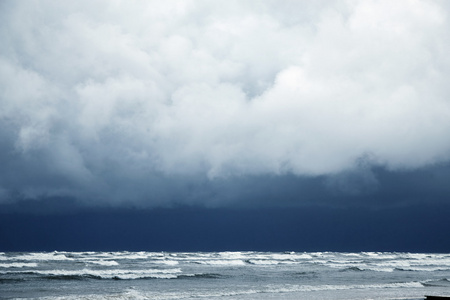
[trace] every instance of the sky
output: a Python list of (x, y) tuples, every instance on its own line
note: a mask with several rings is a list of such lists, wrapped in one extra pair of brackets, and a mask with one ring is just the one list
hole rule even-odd
[[(0, 250), (69, 249), (150, 249), (201, 250), (253, 248), (269, 250), (294, 249), (355, 251), (384, 249), (388, 251), (450, 251), (450, 243), (440, 236), (450, 227), (450, 87), (448, 80), (450, 73), (450, 3), (444, 0), (354, 1), (121, 1), (22, 1), (2, 0), (0, 4), (0, 215)], [(119, 224), (128, 230), (117, 237), (104, 233)], [(65, 239), (76, 226), (80, 246)], [(417, 228), (422, 212), (425, 220), (434, 219)], [(272, 233), (271, 238), (261, 236), (260, 229)], [(178, 243), (161, 236), (179, 236)], [(185, 237), (198, 235), (202, 243)], [(259, 236), (252, 245), (248, 237)], [(199, 229), (212, 228), (209, 235)], [(148, 235), (149, 242), (138, 243)]]

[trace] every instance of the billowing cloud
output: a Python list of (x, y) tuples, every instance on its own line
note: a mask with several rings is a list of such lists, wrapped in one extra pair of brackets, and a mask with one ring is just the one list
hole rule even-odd
[[(25, 198), (65, 196), (106, 201), (147, 201), (154, 204), (166, 201), (191, 203), (201, 199), (214, 199), (214, 192), (202, 186), (222, 180), (237, 180), (249, 176), (297, 176), (303, 178), (332, 177), (324, 186), (348, 190), (348, 177), (369, 190), (377, 186), (377, 179), (370, 169), (373, 164), (394, 171), (416, 169), (448, 161), (450, 157), (450, 90), (447, 80), (450, 75), (449, 6), (443, 1), (405, 1), (222, 1), (78, 1), (71, 3), (52, 1), (2, 1), (0, 12), (0, 128), (1, 147), (0, 197), (5, 201), (18, 195)], [(360, 190), (352, 186), (349, 193)]]

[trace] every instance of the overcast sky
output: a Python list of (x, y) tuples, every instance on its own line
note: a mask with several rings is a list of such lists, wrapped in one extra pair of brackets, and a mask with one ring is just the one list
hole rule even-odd
[(21, 200), (70, 199), (90, 204), (138, 205), (152, 207), (178, 204), (217, 205), (295, 204), (321, 202), (344, 204), (354, 197), (364, 201), (421, 201), (448, 200), (450, 193), (450, 34), (450, 3), (445, 1), (214, 1), (3, 1), (0, 5), (0, 201), (5, 205)]

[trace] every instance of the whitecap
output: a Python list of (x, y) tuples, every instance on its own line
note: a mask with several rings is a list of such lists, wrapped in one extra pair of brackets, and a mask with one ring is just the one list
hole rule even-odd
[(40, 253), (33, 253), (21, 254), (14, 256), (9, 257), (10, 260), (14, 260), (37, 261), (56, 261), (69, 260), (73, 260), (72, 258), (68, 258), (66, 255), (54, 252), (52, 253), (38, 252)]
[(88, 260), (90, 261), (86, 261), (86, 262), (98, 265), (107, 266), (116, 266), (120, 264), (113, 260)]
[(178, 261), (172, 260), (163, 260), (160, 262), (166, 265), (177, 265), (179, 264)]
[(0, 263), (0, 268), (21, 268), (28, 267), (33, 268), (38, 266), (38, 264), (36, 263), (23, 263), (16, 262), (12, 263)]
[(239, 260), (233, 259), (235, 260), (204, 260), (196, 261), (196, 263), (208, 265), (213, 265), (230, 266), (238, 266), (245, 265), (245, 263), (243, 260)]
[[(118, 269), (100, 270), (85, 269), (77, 270), (35, 270), (31, 272), (34, 274), (46, 276), (89, 276), (96, 277), (104, 279), (129, 279), (152, 278), (157, 278), (166, 279), (177, 278), (177, 274), (181, 273), (181, 269), (177, 268), (178, 269), (157, 269), (135, 270)], [(22, 273), (17, 271), (10, 271), (9, 274), (16, 273)]]
[(235, 260), (244, 259), (248, 253), (240, 252), (219, 252), (219, 255), (221, 258)]
[(304, 253), (305, 254), (296, 254), (292, 255), (294, 259), (312, 259), (312, 256), (308, 254)]
[(281, 263), (280, 261), (272, 260), (263, 260), (255, 259), (251, 259), (247, 261), (251, 264), (260, 265), (277, 265)]

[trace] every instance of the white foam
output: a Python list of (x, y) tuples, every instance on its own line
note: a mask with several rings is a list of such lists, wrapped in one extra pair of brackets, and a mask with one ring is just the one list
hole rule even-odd
[(306, 253), (302, 254), (296, 254), (292, 255), (294, 259), (312, 259), (312, 256), (308, 254), (304, 254)]
[(7, 260), (11, 260), (30, 261), (55, 261), (70, 260), (74, 260), (62, 254), (56, 252), (50, 253), (38, 252), (40, 253), (34, 253), (20, 254), (13, 256), (7, 257)]
[(119, 252), (111, 255), (111, 258), (114, 259), (127, 259), (131, 260), (140, 259), (148, 259), (150, 255), (149, 255), (145, 252)]
[(442, 271), (446, 270), (450, 270), (450, 256), (443, 254), (421, 254), (399, 253), (371, 252), (366, 252), (362, 253), (316, 253), (312, 254), (313, 258), (309, 261), (312, 263), (321, 265), (327, 267), (342, 269), (355, 267), (362, 270), (366, 270), (382, 272), (392, 272), (396, 270), (394, 269), (417, 271), (434, 271), (438, 270)]
[[(72, 252), (69, 254), (76, 254), (77, 258), (79, 259), (83, 259), (102, 258), (106, 260), (113, 260), (128, 259), (132, 260), (137, 259), (147, 259), (151, 257), (156, 255), (156, 253), (146, 252), (143, 251), (139, 252), (134, 252), (122, 251), (120, 252), (84, 252), (72, 253)], [(159, 252), (158, 255), (162, 255)]]
[(442, 258), (438, 259), (434, 258), (427, 258), (429, 259), (424, 259), (413, 261), (411, 261), (411, 265), (417, 265), (438, 266), (446, 266), (450, 267), (450, 259), (448, 258)]
[(15, 260), (10, 258), (11, 257), (6, 257), (0, 256), (0, 261), (6, 261)]
[(383, 284), (361, 285), (285, 285), (281, 287), (277, 286), (270, 287), (264, 292), (274, 293), (301, 292), (322, 291), (343, 290), (366, 289), (376, 289), (399, 288), (421, 288), (424, 286), (419, 282), (405, 282), (403, 283), (391, 283)]
[(87, 260), (86, 262), (98, 265), (107, 266), (116, 266), (120, 264), (113, 260), (104, 260), (100, 259), (102, 260)]
[(275, 254), (277, 253), (270, 255), (271, 258), (277, 260), (287, 260), (292, 259), (292, 255), (288, 254)]
[(33, 268), (38, 266), (38, 264), (36, 263), (23, 263), (16, 262), (12, 263), (0, 263), (0, 268), (20, 268), (29, 267)]
[(262, 260), (256, 259), (247, 260), (249, 261), (249, 263), (257, 265), (277, 265), (281, 263), (280, 261), (270, 260)]
[(249, 263), (257, 265), (272, 265), (291, 264), (297, 264), (300, 262), (285, 260), (272, 260), (268, 259), (264, 260), (256, 259), (251, 259), (247, 261), (249, 262)]
[(311, 255), (305, 253), (301, 254), (296, 254), (295, 252), (287, 253), (265, 253), (249, 252), (247, 253), (240, 253), (240, 255), (231, 256), (231, 258), (246, 260), (260, 260), (277, 261), (286, 263), (287, 262), (298, 262), (312, 259)]
[(146, 257), (153, 258), (162, 258), (166, 257), (166, 254), (162, 252), (146, 252), (144, 253), (148, 256)]
[(179, 263), (178, 261), (172, 260), (164, 260), (160, 261), (160, 262), (166, 265), (173, 265), (171, 266), (175, 265), (178, 265)]
[(149, 256), (149, 257), (148, 261), (151, 263), (158, 264), (171, 265), (175, 265), (179, 264), (178, 260), (179, 260), (178, 258), (170, 255), (167, 258), (166, 255), (159, 255), (157, 256)]
[(233, 266), (240, 266), (245, 265), (245, 262), (241, 260), (235, 260), (237, 259), (231, 260), (220, 260), (216, 259), (218, 260), (209, 260), (197, 261), (197, 263), (202, 264), (208, 265)]
[(372, 266), (368, 267), (362, 267), (359, 269), (363, 270), (379, 272), (394, 272), (395, 268), (383, 267)]
[(448, 271), (450, 270), (447, 266), (447, 268), (437, 267), (410, 267), (406, 268), (401, 268), (401, 270), (408, 271), (414, 271), (427, 272), (444, 271)]
[[(35, 298), (32, 299), (49, 300), (113, 300), (111, 299), (118, 300), (146, 300), (150, 298), (141, 292), (131, 288), (122, 292), (106, 294), (97, 294), (77, 295), (55, 296)], [(16, 298), (14, 299), (18, 300), (21, 298)]]
[(340, 253), (340, 255), (344, 256), (357, 257), (361, 257), (361, 253)]
[[(177, 278), (177, 274), (181, 273), (181, 269), (157, 269), (135, 270), (114, 269), (110, 270), (94, 270), (90, 269), (74, 270), (37, 270), (32, 272), (35, 274), (49, 276), (91, 276), (98, 277), (106, 279), (112, 279), (116, 278), (123, 279), (155, 278), (168, 279), (173, 278)], [(9, 271), (8, 273), (21, 273), (19, 272)], [(5, 274), (5, 272), (0, 272), (1, 273)]]
[(246, 258), (248, 253), (242, 252), (219, 252), (219, 257), (226, 259), (235, 260), (241, 260)]
[[(165, 292), (151, 291), (140, 291), (133, 288), (128, 289), (122, 292), (105, 294), (78, 295), (57, 297), (59, 296), (37, 298), (41, 300), (65, 300), (80, 299), (107, 300), (114, 299), (118, 300), (125, 299), (137, 299), (135, 300), (150, 299), (166, 300), (173, 299), (200, 299), (222, 298), (237, 297), (246, 295), (265, 294), (278, 294), (298, 292), (313, 292), (328, 291), (351, 290), (372, 290), (374, 289), (379, 290), (393, 288), (420, 288), (424, 286), (417, 282), (406, 282), (402, 283), (375, 284), (371, 285), (284, 285), (277, 285), (261, 286), (257, 288), (229, 290), (231, 289), (187, 291), (182, 290), (178, 291)], [(279, 298), (284, 298), (279, 295), (275, 295)]]

